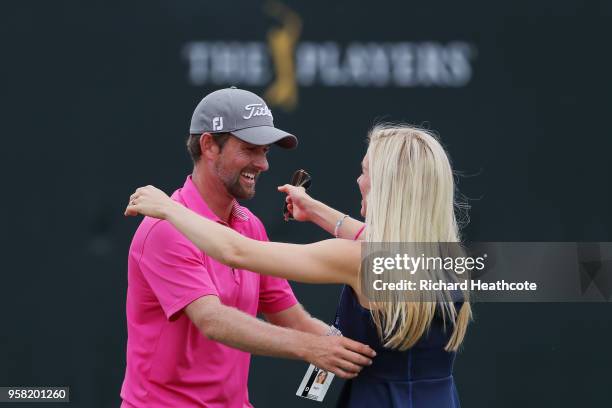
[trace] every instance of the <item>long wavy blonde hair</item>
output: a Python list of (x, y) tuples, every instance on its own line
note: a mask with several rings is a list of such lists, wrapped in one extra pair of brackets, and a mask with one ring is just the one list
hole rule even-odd
[[(390, 242), (397, 243), (437, 243), (460, 242), (459, 230), (455, 213), (455, 192), (453, 172), (445, 150), (434, 136), (425, 130), (407, 125), (385, 125), (375, 125), (368, 135), (369, 143), (367, 154), (371, 188), (367, 197), (365, 238), (367, 242), (378, 243)], [(445, 299), (430, 301), (405, 301), (397, 291), (385, 291), (382, 299), (370, 308), (379, 336), (386, 347), (402, 350), (412, 347), (426, 332), (431, 325), (437, 310), (441, 310), (445, 325), (450, 320), (453, 330), (445, 350), (456, 351), (462, 343), (472, 314), (467, 296), (458, 311), (448, 292)]]

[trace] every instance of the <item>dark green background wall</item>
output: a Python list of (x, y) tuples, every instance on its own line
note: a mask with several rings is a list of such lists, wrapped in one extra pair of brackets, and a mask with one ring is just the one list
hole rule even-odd
[[(150, 183), (170, 191), (181, 185), (191, 166), (183, 145), (194, 106), (217, 85), (194, 86), (188, 82), (183, 46), (190, 41), (264, 41), (272, 23), (257, 1), (56, 1), (3, 1), (0, 14), (2, 143), (2, 282), (0, 286), (0, 385), (70, 385), (74, 407), (117, 407), (125, 362), (126, 254), (137, 219), (123, 219), (122, 211), (129, 195), (136, 186)], [(348, 43), (352, 42), (465, 42), (473, 45), (472, 77), (465, 87), (329, 87), (318, 84), (300, 89), (298, 109), (288, 112), (273, 108), (276, 124), (301, 137), (298, 151), (271, 151), (271, 170), (261, 178), (256, 198), (247, 204), (263, 220), (272, 239), (307, 243), (327, 236), (312, 226), (281, 221), (282, 197), (274, 190), (297, 168), (307, 168), (313, 176), (313, 195), (357, 217), (359, 198), (356, 182), (367, 129), (378, 119), (412, 122), (436, 130), (449, 150), (455, 168), (466, 176), (458, 178), (460, 190), (471, 200), (471, 221), (464, 233), (472, 241), (612, 241), (610, 133), (612, 8), (609, 1), (397, 2), (382, 0), (372, 3), (310, 1), (286, 3), (303, 19), (300, 41)], [(475, 320), (455, 367), (461, 399), (465, 407), (600, 407), (609, 405), (612, 326), (610, 304), (478, 304), (475, 309)], [(307, 364), (255, 357), (250, 376), (250, 398), (257, 407), (316, 406), (314, 402), (293, 397)], [(294, 284), (295, 292), (309, 311), (328, 322), (333, 316), (339, 288)], [(323, 406), (332, 406), (341, 382), (337, 380)], [(261, 94), (266, 87), (250, 87)]]

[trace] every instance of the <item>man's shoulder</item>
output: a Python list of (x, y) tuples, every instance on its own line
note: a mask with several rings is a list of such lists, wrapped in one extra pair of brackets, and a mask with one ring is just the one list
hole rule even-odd
[(144, 217), (137, 229), (134, 235), (132, 242), (131, 249), (135, 249), (139, 252), (144, 252), (145, 248), (153, 248), (154, 250), (175, 248), (178, 246), (185, 247), (196, 247), (168, 221), (148, 217)]
[[(183, 237), (183, 235), (167, 221), (151, 217), (145, 216), (142, 220), (135, 233), (133, 240), (140, 239), (144, 242), (150, 239), (166, 239), (169, 237), (175, 238), (173, 237), (178, 236)], [(177, 189), (171, 196), (171, 199), (180, 203), (181, 205), (186, 206), (180, 196), (181, 189)]]
[(170, 232), (168, 228), (172, 226), (168, 222), (163, 220), (145, 216), (142, 220), (137, 229), (135, 233), (134, 238), (139, 238), (145, 240), (152, 234), (154, 235), (158, 235), (169, 232)]

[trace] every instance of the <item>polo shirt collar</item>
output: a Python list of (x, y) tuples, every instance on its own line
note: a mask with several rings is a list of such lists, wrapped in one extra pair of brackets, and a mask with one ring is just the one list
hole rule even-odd
[[(183, 187), (180, 192), (180, 195), (187, 207), (199, 214), (207, 218), (218, 222), (225, 223), (225, 221), (221, 220), (209, 207), (200, 194), (192, 180), (191, 174), (187, 177)], [(230, 215), (230, 221), (248, 221), (249, 217), (245, 208), (239, 205), (239, 204), (235, 198), (232, 202), (232, 207)]]

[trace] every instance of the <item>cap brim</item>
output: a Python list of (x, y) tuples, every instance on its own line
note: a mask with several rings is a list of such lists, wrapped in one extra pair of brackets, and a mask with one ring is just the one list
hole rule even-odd
[(283, 148), (290, 149), (297, 147), (298, 141), (296, 137), (282, 130), (269, 126), (257, 126), (255, 127), (251, 127), (230, 132), (240, 139), (246, 142), (257, 145), (263, 145), (276, 144)]

